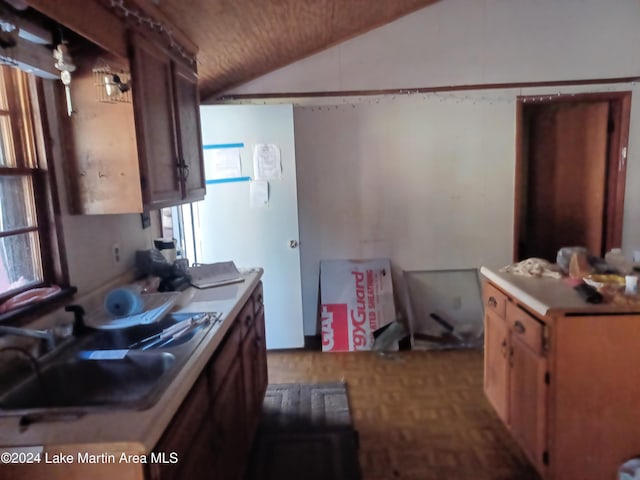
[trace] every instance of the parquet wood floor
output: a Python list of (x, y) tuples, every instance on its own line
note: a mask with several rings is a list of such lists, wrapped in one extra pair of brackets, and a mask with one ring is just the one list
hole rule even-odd
[(482, 352), (475, 350), (429, 352), (411, 351), (385, 356), (372, 352), (350, 353), (325, 353), (299, 350), (268, 353), (269, 382), (273, 383), (346, 381), (354, 424), (360, 435), (360, 462), (364, 480), (540, 480), (518, 448), (485, 399), (482, 389)]

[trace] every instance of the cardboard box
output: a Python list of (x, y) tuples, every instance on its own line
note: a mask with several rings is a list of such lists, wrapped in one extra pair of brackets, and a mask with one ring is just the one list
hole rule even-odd
[(322, 352), (357, 351), (371, 350), (374, 341), (373, 332), (395, 320), (395, 310), (390, 263), (389, 259), (373, 259), (369, 260), (325, 260), (320, 263)]

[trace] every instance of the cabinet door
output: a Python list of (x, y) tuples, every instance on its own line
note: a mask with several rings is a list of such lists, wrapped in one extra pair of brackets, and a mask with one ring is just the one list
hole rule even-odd
[(183, 192), (183, 199), (191, 201), (203, 200), (205, 193), (205, 180), (199, 105), (198, 78), (194, 70), (180, 63), (174, 62), (174, 82), (175, 104), (177, 124), (177, 134), (179, 154), (179, 162), (184, 162), (182, 170)]
[[(186, 464), (206, 462), (212, 455), (213, 440), (210, 429), (206, 429), (205, 425), (213, 426), (211, 419), (209, 386), (206, 375), (201, 375), (194, 385), (160, 440), (154, 448), (154, 452), (168, 456), (173, 452), (177, 453), (179, 461), (175, 463), (150, 463), (148, 467), (150, 480), (166, 480), (184, 478), (180, 474)], [(195, 437), (195, 431), (199, 439), (199, 446), (197, 450), (193, 448)], [(187, 477), (191, 478), (206, 478), (204, 477)]]
[(244, 381), (245, 405), (245, 417), (247, 421), (247, 441), (251, 442), (257, 426), (259, 417), (258, 412), (258, 395), (256, 377), (257, 379), (257, 363), (255, 354), (256, 331), (254, 326), (252, 325), (243, 342), (242, 349), (242, 365)]
[(264, 308), (262, 307), (255, 317), (255, 328), (256, 334), (255, 338), (256, 376), (257, 406), (259, 412), (261, 412), (262, 404), (268, 383), (268, 372), (267, 361), (266, 342), (265, 321)]
[(244, 471), (249, 446), (247, 441), (246, 434), (245, 411), (243, 378), (240, 362), (236, 361), (232, 365), (214, 399), (213, 409), (214, 425), (214, 440), (215, 464), (214, 471), (210, 478), (230, 480), (240, 479)]
[(140, 178), (145, 209), (150, 210), (179, 203), (182, 197), (179, 174), (174, 121), (174, 106), (172, 90), (172, 61), (166, 52), (141, 36), (133, 34), (131, 44), (132, 90), (136, 128), (136, 137), (140, 167)]
[(546, 419), (547, 387), (545, 380), (547, 369), (546, 357), (539, 355), (530, 348), (520, 335), (514, 333), (511, 338), (511, 372), (509, 400), (510, 409), (509, 413), (511, 429), (513, 435), (532, 462), (537, 466), (540, 471), (545, 467), (546, 459), (544, 455), (546, 447)]
[(509, 345), (508, 328), (505, 320), (487, 308), (485, 312), (484, 379), (484, 389), (486, 396), (498, 415), (506, 424), (509, 420), (508, 398), (509, 378)]

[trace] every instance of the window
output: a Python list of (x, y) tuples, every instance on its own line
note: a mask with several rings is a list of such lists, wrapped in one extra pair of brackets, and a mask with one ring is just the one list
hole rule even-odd
[(66, 279), (60, 266), (60, 252), (56, 251), (57, 241), (52, 206), (52, 190), (53, 184), (46, 160), (39, 100), (39, 80), (29, 74), (7, 66), (0, 66), (0, 303), (13, 295), (31, 288), (53, 284), (66, 285)]

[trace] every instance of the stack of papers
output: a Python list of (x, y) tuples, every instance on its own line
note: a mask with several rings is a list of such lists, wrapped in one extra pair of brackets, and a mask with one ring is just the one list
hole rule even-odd
[(198, 264), (188, 269), (188, 274), (191, 278), (191, 284), (198, 288), (205, 288), (230, 284), (245, 281), (232, 260), (227, 262), (220, 262), (208, 264)]

